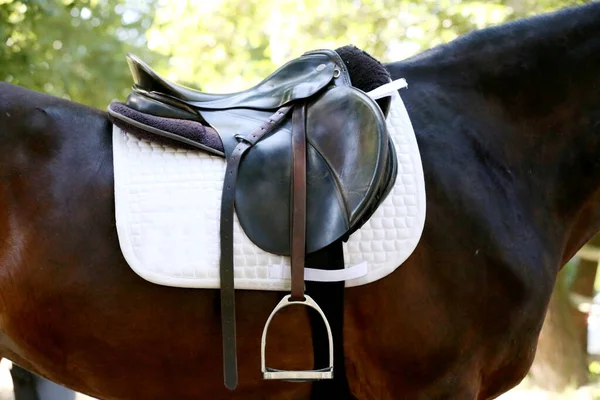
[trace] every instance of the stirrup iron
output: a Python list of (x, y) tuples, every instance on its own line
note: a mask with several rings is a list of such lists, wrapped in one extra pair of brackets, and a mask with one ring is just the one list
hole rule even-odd
[[(333, 379), (333, 341), (331, 329), (328, 321), (322, 310), (314, 300), (309, 296), (304, 293), (305, 301), (297, 301), (291, 300), (291, 295), (286, 295), (276, 306), (267, 320), (262, 334), (261, 343), (261, 369), (264, 379), (269, 380), (283, 380), (293, 382), (312, 381), (328, 379)], [(276, 313), (282, 309), (292, 305), (303, 305), (311, 308), (317, 311), (321, 316), (327, 330), (329, 345), (329, 366), (323, 369), (294, 371), (281, 370), (267, 367), (265, 358), (266, 348), (266, 341), (268, 328), (272, 319)]]

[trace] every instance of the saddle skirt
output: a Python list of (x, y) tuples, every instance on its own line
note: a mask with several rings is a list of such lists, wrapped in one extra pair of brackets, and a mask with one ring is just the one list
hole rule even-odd
[[(220, 254), (219, 219), (226, 161), (221, 157), (200, 151), (172, 147), (142, 138), (123, 131), (115, 125), (113, 129), (113, 143), (115, 186), (116, 224), (120, 245), (126, 261), (139, 276), (151, 282), (167, 286), (197, 288), (220, 288), (219, 267)], [(365, 224), (350, 236), (344, 246), (344, 257), (348, 274), (341, 276), (347, 287), (366, 284), (384, 277), (400, 266), (414, 250), (420, 238), (424, 225), (426, 208), (424, 177), (417, 143), (408, 114), (400, 97), (396, 91), (386, 123), (398, 157), (398, 176), (388, 196)], [(236, 216), (234, 230), (235, 289), (284, 291), (290, 289), (290, 257), (270, 253), (256, 246), (244, 232)], [(305, 272), (306, 279), (320, 280), (314, 269)]]

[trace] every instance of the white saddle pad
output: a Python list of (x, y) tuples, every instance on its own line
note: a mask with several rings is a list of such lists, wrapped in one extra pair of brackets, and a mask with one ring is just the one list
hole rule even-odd
[[(144, 279), (157, 284), (179, 287), (204, 288), (218, 288), (220, 251), (219, 220), (222, 185), (226, 164), (224, 159), (203, 152), (177, 149), (137, 138), (114, 126), (113, 133), (116, 215), (116, 223), (120, 245), (124, 256), (131, 268)], [(426, 207), (423, 171), (415, 135), (403, 102), (396, 91), (387, 123), (398, 157), (398, 176), (392, 191), (367, 223), (343, 245), (346, 268), (358, 271), (354, 278), (346, 281), (346, 286), (356, 286), (372, 282), (388, 275), (401, 265), (414, 250), (420, 238), (424, 224)], [(255, 246), (245, 234), (236, 218), (234, 233), (235, 288), (259, 290), (290, 290), (289, 258), (268, 253)]]

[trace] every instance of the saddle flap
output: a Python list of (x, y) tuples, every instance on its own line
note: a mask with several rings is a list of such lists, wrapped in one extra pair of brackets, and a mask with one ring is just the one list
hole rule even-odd
[[(383, 114), (375, 102), (359, 90), (346, 86), (338, 86), (327, 91), (309, 103), (306, 121), (308, 147), (307, 152), (307, 226), (306, 249), (309, 254), (324, 247), (348, 233), (370, 205), (379, 200), (378, 191), (386, 176), (389, 139)], [(271, 253), (290, 255), (290, 202), (292, 174), (291, 128), (288, 122), (257, 144), (247, 153), (241, 164), (236, 191), (236, 211), (241, 225), (248, 237), (260, 248)]]

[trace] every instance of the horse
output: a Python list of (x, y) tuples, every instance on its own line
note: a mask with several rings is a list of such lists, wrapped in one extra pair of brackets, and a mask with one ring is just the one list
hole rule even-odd
[[(519, 383), (529, 370), (557, 272), (600, 227), (600, 3), (592, 3), (477, 31), (404, 60), (385, 64), (393, 79), (406, 78), (410, 88), (401, 92), (416, 133), (425, 173), (428, 215), (420, 243), (406, 262), (385, 279), (345, 290), (344, 323), (345, 372), (350, 392), (334, 398), (381, 399), (487, 399), (496, 397)], [(259, 340), (264, 322), (282, 295), (276, 292), (237, 291), (240, 382), (235, 392), (223, 388), (218, 291), (163, 287), (143, 280), (130, 270), (121, 253), (115, 228), (111, 128), (106, 112), (2, 82), (0, 90), (0, 355), (34, 372), (73, 389), (103, 399), (280, 399), (326, 398), (311, 392), (311, 384), (261, 380), (259, 368)], [(309, 367), (312, 357), (307, 312), (293, 307), (274, 321), (269, 335), (270, 352), (287, 368)]]

